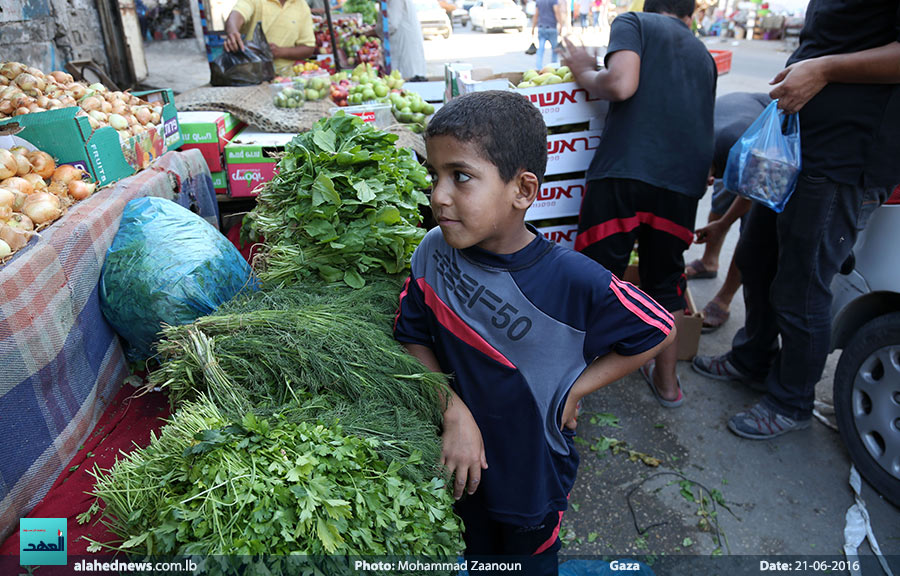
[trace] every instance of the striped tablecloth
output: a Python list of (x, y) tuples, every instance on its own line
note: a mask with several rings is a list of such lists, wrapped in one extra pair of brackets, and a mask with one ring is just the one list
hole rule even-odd
[(128, 370), (120, 341), (99, 310), (98, 282), (105, 255), (117, 232), (124, 206), (132, 199), (145, 196), (166, 197), (194, 210), (217, 226), (218, 214), (211, 176), (200, 152), (169, 152), (148, 169), (99, 192), (75, 206), (0, 270), (0, 542), (17, 526), (17, 521), (40, 501), (87, 436), (121, 386)]

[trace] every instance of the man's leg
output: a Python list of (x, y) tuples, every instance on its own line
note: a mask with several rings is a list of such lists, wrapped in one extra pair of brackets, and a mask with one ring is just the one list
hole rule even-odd
[(747, 217), (747, 222), (737, 246), (734, 258), (742, 278), (746, 311), (745, 324), (734, 337), (728, 359), (739, 372), (753, 380), (763, 381), (768, 374), (778, 349), (778, 328), (770, 297), (770, 291), (777, 271), (779, 247), (776, 229), (776, 212), (755, 203)]
[(859, 231), (865, 226), (870, 215), (888, 197), (888, 188), (866, 190), (861, 186), (851, 186), (803, 175), (784, 213), (778, 217), (777, 228), (781, 248), (778, 269), (772, 290), (772, 302), (782, 340), (782, 347), (766, 383), (768, 392), (764, 399), (748, 410), (732, 417), (728, 424), (730, 430), (742, 437), (761, 440), (770, 439), (791, 431), (809, 427), (815, 396), (815, 386), (821, 376), (830, 347), (831, 329), (831, 281), (852, 248)]
[[(660, 188), (645, 185), (634, 192), (638, 199), (636, 208), (642, 223), (638, 241), (641, 288), (667, 310), (675, 314), (681, 314), (686, 307), (685, 296), (687, 282), (684, 272), (684, 252), (691, 244), (698, 200)], [(676, 401), (682, 396), (676, 373), (677, 357), (677, 334), (676, 341), (656, 356), (653, 374), (653, 384), (660, 396), (669, 401)]]
[(830, 347), (831, 329), (832, 280), (851, 251), (859, 231), (864, 227), (869, 215), (887, 198), (887, 189), (866, 191), (862, 186), (841, 185), (827, 180), (801, 177), (796, 190), (783, 213), (778, 217), (778, 233), (781, 249), (778, 270), (773, 287), (772, 296), (782, 340), (782, 349), (768, 380), (768, 398), (778, 411), (794, 419), (810, 418), (814, 402), (815, 386), (821, 376)]
[(632, 197), (628, 185), (631, 181), (615, 179), (589, 180), (579, 215), (578, 234), (576, 241), (576, 249), (602, 265), (618, 277), (622, 277), (627, 267), (637, 234), (637, 225)]

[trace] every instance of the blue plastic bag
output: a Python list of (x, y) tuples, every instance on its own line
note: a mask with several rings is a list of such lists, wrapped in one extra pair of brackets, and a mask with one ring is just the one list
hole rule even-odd
[(100, 305), (105, 318), (129, 344), (128, 355), (131, 360), (142, 360), (151, 356), (162, 324), (183, 325), (210, 313), (242, 291), (257, 289), (258, 283), (250, 267), (238, 251), (220, 232), (198, 215), (167, 199), (149, 197), (132, 200), (125, 207), (119, 229), (106, 256), (100, 279)]
[(776, 107), (778, 100), (773, 100), (731, 148), (723, 177), (725, 188), (742, 196), (761, 203), (777, 212), (781, 213), (795, 188), (801, 167), (801, 145), (798, 113), (787, 115)]

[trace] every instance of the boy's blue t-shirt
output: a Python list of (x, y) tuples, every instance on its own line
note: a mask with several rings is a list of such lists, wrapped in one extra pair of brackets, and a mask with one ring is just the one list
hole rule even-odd
[(571, 431), (560, 432), (562, 413), (570, 386), (594, 359), (613, 351), (625, 356), (641, 353), (662, 342), (673, 327), (673, 317), (639, 289), (614, 277), (608, 270), (582, 254), (555, 245), (539, 234), (529, 245), (514, 254), (499, 255), (474, 247), (462, 250), (451, 248), (437, 227), (427, 234), (412, 256), (411, 275), (402, 289), (394, 330), (397, 341), (430, 346), (444, 371), (453, 375), (451, 386), (470, 410), (481, 431), (488, 465), (477, 488), (484, 491), (489, 514), (498, 521), (525, 526), (539, 524), (549, 513), (567, 509), (567, 497), (575, 481), (578, 459)]

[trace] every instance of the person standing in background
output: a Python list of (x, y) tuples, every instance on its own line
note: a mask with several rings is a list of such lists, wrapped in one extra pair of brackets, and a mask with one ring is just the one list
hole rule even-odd
[(593, 0), (576, 0), (578, 8), (578, 17), (582, 33), (590, 28), (592, 16), (591, 12), (592, 10)]
[(563, 18), (564, 7), (559, 0), (536, 0), (535, 11), (532, 21), (533, 25), (532, 36), (537, 31), (538, 43), (536, 57), (536, 69), (540, 70), (544, 66), (543, 61), (545, 43), (549, 43), (551, 50), (551, 62), (558, 63), (558, 55), (557, 51)]
[(783, 212), (777, 213), (756, 203), (751, 209), (735, 256), (744, 284), (746, 323), (733, 339), (731, 351), (721, 356), (695, 356), (693, 369), (714, 379), (739, 381), (766, 393), (759, 402), (729, 419), (728, 428), (743, 439), (766, 440), (811, 426), (816, 385), (821, 377), (831, 345), (831, 282), (875, 210), (885, 201), (900, 177), (900, 0), (868, 0), (859, 3), (842, 0), (810, 0), (798, 48), (771, 83), (776, 85), (769, 94), (787, 114), (799, 112), (802, 168), (795, 189)]
[(315, 40), (310, 9), (306, 0), (238, 0), (225, 22), (225, 34), (224, 50), (230, 52), (244, 51), (243, 34), (247, 41), (252, 40), (256, 24), (261, 23), (263, 32), (268, 40), (274, 59), (274, 66), (276, 75), (291, 75), (294, 62), (311, 57), (315, 51)]
[(392, 68), (398, 69), (404, 79), (410, 79), (418, 77), (425, 78), (427, 74), (427, 68), (424, 53), (424, 41), (421, 27), (415, 7), (412, 0), (387, 0), (390, 51), (392, 62)]
[[(714, 145), (713, 119), (717, 78), (715, 62), (705, 45), (693, 36), (689, 27), (695, 7), (695, 0), (646, 0), (643, 13), (629, 12), (613, 20), (605, 70), (596, 70), (596, 57), (584, 48), (564, 39), (566, 61), (580, 86), (611, 102), (602, 137), (587, 173), (587, 188), (580, 212), (575, 249), (595, 260), (620, 278), (625, 273), (633, 247), (638, 239), (640, 288), (670, 313), (685, 310), (684, 251), (691, 245), (698, 200), (705, 194)], [(661, 407), (674, 408), (683, 404), (684, 396), (676, 371), (677, 347), (672, 345), (639, 369)]]

